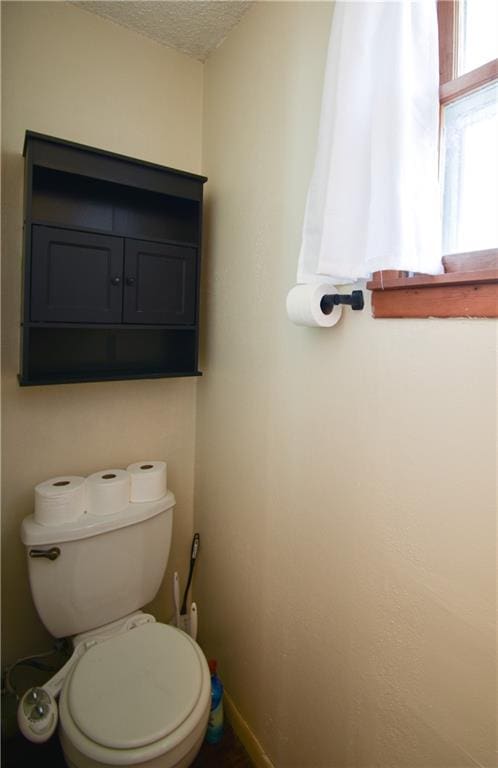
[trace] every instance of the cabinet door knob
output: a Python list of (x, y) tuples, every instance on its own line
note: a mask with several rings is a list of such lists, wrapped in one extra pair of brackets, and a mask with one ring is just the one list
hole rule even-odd
[(111, 281), (110, 281), (113, 286), (117, 286), (120, 284), (121, 280), (122, 279), (118, 276), (115, 276), (111, 278)]
[(128, 286), (132, 286), (134, 285), (136, 281), (134, 277), (127, 277), (126, 279), (126, 283)]

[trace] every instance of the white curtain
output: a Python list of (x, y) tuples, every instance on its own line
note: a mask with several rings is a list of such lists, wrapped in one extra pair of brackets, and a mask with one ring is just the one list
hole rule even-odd
[(439, 82), (436, 0), (398, 1), (392, 2), (337, 2), (334, 9), (326, 70), (317, 150), (314, 171), (308, 192), (297, 278), (298, 283), (322, 282), (325, 275), (337, 284), (348, 283), (382, 269), (398, 269), (434, 274), (441, 273), (441, 233), (438, 180)]

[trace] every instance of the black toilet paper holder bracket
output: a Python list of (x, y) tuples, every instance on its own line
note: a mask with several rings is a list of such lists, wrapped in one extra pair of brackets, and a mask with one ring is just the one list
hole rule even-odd
[(342, 304), (351, 306), (352, 310), (362, 310), (364, 307), (364, 302), (363, 291), (359, 290), (355, 290), (350, 294), (341, 294), (337, 293), (333, 294), (326, 294), (321, 298), (320, 307), (323, 313), (327, 315), (331, 313), (334, 307), (334, 306)]

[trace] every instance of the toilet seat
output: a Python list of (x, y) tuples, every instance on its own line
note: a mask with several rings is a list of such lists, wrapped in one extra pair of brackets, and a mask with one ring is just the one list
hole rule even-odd
[(110, 765), (130, 765), (150, 760), (166, 752), (181, 749), (182, 742), (188, 742), (193, 733), (205, 728), (210, 702), (210, 675), (205, 658), (199, 647), (189, 636), (173, 627), (158, 623), (147, 623), (92, 646), (79, 660), (66, 680), (60, 699), (60, 716), (61, 728), (68, 740), (83, 754), (96, 761)]

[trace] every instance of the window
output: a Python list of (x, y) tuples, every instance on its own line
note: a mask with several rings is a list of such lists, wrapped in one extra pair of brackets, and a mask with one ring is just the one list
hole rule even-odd
[(367, 286), (371, 291), (374, 317), (498, 317), (498, 58), (498, 3), (494, 0), (438, 0), (438, 13), (440, 53), (440, 92), (441, 114), (440, 173), (442, 192), (443, 234), (442, 246), (444, 275), (431, 276), (389, 271), (375, 273)]

